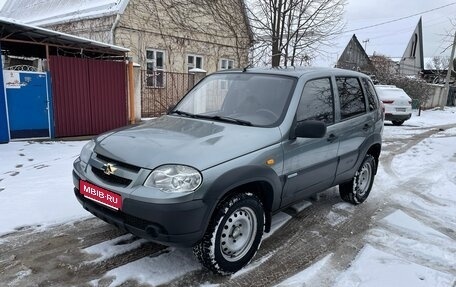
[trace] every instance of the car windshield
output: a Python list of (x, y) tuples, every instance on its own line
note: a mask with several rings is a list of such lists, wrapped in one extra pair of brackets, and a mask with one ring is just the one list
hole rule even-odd
[(260, 74), (244, 73), (227, 73), (225, 74), (215, 74), (207, 77), (184, 98), (170, 113), (183, 116), (229, 122), (234, 124), (260, 126), (273, 126), (278, 124), (283, 118), (284, 111), (287, 105), (297, 78), (284, 76)]

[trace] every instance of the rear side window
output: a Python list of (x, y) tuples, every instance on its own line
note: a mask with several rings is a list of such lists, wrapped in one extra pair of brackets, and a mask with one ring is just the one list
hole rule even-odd
[(369, 106), (369, 111), (373, 111), (377, 109), (378, 107), (374, 86), (372, 84), (368, 79), (364, 78), (362, 78), (362, 81), (365, 88), (368, 100)]
[(308, 81), (305, 86), (302, 94), (298, 108), (297, 115), (297, 121), (312, 120), (317, 120), (325, 122), (328, 125), (334, 123), (333, 94), (332, 89), (331, 82), (329, 78), (322, 78)]
[(336, 77), (336, 81), (340, 100), (340, 104), (341, 120), (349, 118), (362, 114), (366, 113), (366, 104), (359, 80), (358, 78), (352, 77)]

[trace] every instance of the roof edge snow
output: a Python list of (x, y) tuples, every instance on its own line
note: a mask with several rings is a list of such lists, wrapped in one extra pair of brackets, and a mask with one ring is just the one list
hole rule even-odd
[[(33, 33), (47, 36), (50, 39), (54, 38), (72, 42), (86, 44), (102, 48), (107, 48), (116, 51), (125, 53), (130, 51), (130, 49), (97, 41), (60, 32), (32, 25), (13, 19), (2, 17), (0, 15), (0, 25), (12, 25), (24, 30), (23, 34), (29, 33)], [(7, 39), (3, 40), (7, 42)]]
[(34, 11), (35, 16), (31, 17), (27, 15), (23, 15), (24, 19), (20, 17), (13, 17), (13, 15), (18, 15), (16, 12), (23, 8), (21, 4), (16, 0), (8, 0), (1, 10), (1, 16), (9, 18), (15, 18), (21, 22), (37, 26), (47, 26), (60, 24), (68, 22), (110, 16), (124, 13), (125, 10), (130, 0), (118, 0), (106, 1), (99, 5), (91, 3), (82, 3), (77, 6), (70, 7), (66, 6), (64, 2), (58, 2), (58, 0), (54, 0), (57, 8), (61, 8), (60, 12), (58, 9), (48, 11), (44, 11), (46, 6), (52, 4), (52, 0), (42, 1), (42, 3), (36, 2), (36, 8), (41, 6), (44, 9)]

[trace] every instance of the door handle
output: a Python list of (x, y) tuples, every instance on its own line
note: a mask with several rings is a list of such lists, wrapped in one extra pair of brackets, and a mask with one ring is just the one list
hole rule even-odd
[(371, 125), (367, 124), (366, 123), (363, 127), (364, 132), (365, 131), (368, 131), (371, 127)]
[(338, 137), (333, 134), (330, 134), (328, 138), (327, 137), (327, 141), (332, 143), (333, 142), (338, 138)]

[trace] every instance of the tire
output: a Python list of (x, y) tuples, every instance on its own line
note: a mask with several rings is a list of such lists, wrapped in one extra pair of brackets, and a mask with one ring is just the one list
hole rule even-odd
[(392, 121), (393, 125), (397, 126), (401, 126), (404, 122), (403, 120), (399, 120), (397, 121)]
[(249, 193), (241, 193), (235, 195), (220, 203), (211, 219), (207, 230), (201, 241), (193, 247), (193, 252), (202, 265), (214, 272), (223, 275), (229, 275), (239, 270), (249, 263), (254, 256), (261, 242), (265, 223), (265, 218), (263, 206), (259, 198), (253, 194)]
[(376, 166), (376, 161), (372, 155), (367, 154), (364, 159), (359, 169), (355, 174), (354, 178), (350, 181), (339, 185), (339, 192), (342, 199), (347, 202), (351, 203), (355, 205), (359, 204), (365, 201), (369, 195), (374, 181)]

